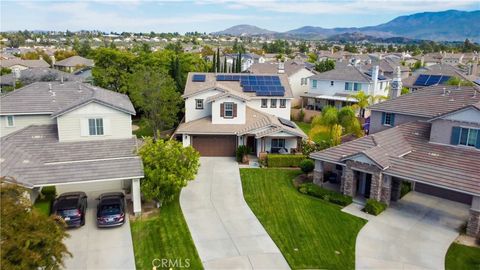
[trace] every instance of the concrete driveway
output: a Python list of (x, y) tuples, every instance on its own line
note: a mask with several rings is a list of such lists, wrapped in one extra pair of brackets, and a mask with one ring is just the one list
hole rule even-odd
[(66, 260), (65, 269), (96, 269), (100, 270), (107, 269), (135, 269), (135, 263), (133, 250), (133, 246), (130, 229), (130, 225), (128, 221), (123, 225), (119, 227), (100, 229), (96, 227), (96, 194), (87, 194), (88, 198), (88, 206), (86, 216), (86, 222), (85, 226), (79, 228), (69, 229), (68, 233), (72, 236), (64, 242), (66, 243), (68, 250), (73, 254), (73, 258)]
[(444, 269), (444, 258), (450, 245), (458, 235), (458, 228), (467, 220), (469, 206), (443, 199), (415, 192), (411, 192), (397, 202), (393, 204), (383, 213), (369, 221), (362, 229), (357, 237), (356, 246), (356, 269)]
[(182, 209), (200, 257), (206, 269), (289, 269), (288, 264), (281, 253), (244, 200), (238, 165), (233, 158), (210, 157), (201, 157), (201, 165), (197, 178), (181, 191), (180, 201)]

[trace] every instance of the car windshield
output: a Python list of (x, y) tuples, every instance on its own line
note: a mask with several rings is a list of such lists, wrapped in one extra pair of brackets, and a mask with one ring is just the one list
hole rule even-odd
[(57, 214), (61, 216), (74, 216), (78, 214), (78, 210), (76, 209), (61, 209), (57, 211)]
[(105, 204), (107, 205), (102, 205), (100, 211), (101, 215), (113, 215), (120, 214), (121, 212), (120, 205), (118, 204)]

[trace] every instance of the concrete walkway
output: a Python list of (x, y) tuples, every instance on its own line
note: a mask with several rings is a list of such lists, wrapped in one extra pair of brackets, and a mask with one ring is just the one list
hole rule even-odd
[(233, 158), (208, 157), (201, 157), (201, 165), (197, 178), (182, 190), (180, 198), (181, 207), (203, 265), (207, 269), (289, 269), (288, 264), (281, 253), (244, 200), (238, 165)]
[(383, 213), (369, 221), (362, 229), (357, 237), (356, 246), (356, 269), (444, 269), (444, 261), (446, 253), (450, 245), (458, 235), (458, 229), (468, 218), (468, 206), (462, 204), (415, 192), (411, 192), (397, 202), (393, 204)]

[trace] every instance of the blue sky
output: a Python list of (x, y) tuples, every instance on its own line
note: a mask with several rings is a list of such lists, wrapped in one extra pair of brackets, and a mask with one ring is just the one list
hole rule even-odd
[(480, 10), (480, 0), (470, 0), (435, 1), (403, 0), (399, 1), (389, 0), (288, 1), (272, 0), (237, 1), (214, 0), (182, 1), (147, 1), (137, 0), (103, 1), (98, 0), (94, 1), (17, 1), (1, 0), (1, 22), (0, 27), (2, 31), (27, 29), (32, 30), (79, 30), (126, 31), (145, 32), (149, 31), (164, 32), (184, 32), (188, 31), (211, 32), (221, 30), (237, 24), (251, 24), (274, 31), (285, 31), (307, 25), (318, 26), (329, 28), (336, 27), (357, 27), (380, 24), (388, 21), (398, 16), (427, 11), (438, 11), (450, 9), (469, 10)]

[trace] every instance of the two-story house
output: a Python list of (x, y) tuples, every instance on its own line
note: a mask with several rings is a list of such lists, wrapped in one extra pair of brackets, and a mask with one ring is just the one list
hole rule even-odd
[(301, 139), (307, 136), (290, 119), (290, 109), (293, 96), (287, 78), (284, 74), (274, 74), (252, 75), (240, 73), (235, 74), (189, 73), (183, 97), (185, 98), (185, 115), (184, 122), (180, 124), (175, 133), (183, 142), (184, 146), (193, 146), (204, 156), (234, 156), (238, 145), (246, 145), (252, 153), (258, 155), (262, 152), (275, 153), (292, 153), (299, 150)]
[(56, 186), (58, 193), (73, 191), (82, 191), (97, 195), (105, 191), (131, 190), (134, 213), (141, 212), (140, 198), (140, 179), (144, 177), (142, 161), (135, 153), (137, 148), (136, 138), (132, 136), (131, 116), (136, 114), (134, 108), (127, 95), (81, 83), (68, 81), (70, 82), (37, 82), (11, 92), (0, 97), (1, 175), (30, 189), (33, 201), (43, 186)]
[[(399, 97), (373, 106), (377, 109), (382, 108), (383, 122), (389, 122), (387, 129), (376, 129), (374, 134), (331, 148), (311, 154), (311, 158), (315, 159), (314, 181), (321, 186), (324, 181), (324, 173), (329, 172), (334, 173), (339, 179), (341, 192), (353, 197), (357, 196), (374, 199), (388, 204), (399, 199), (402, 182), (410, 182), (415, 191), (438, 197), (471, 205), (467, 229), (467, 234), (478, 237), (480, 230), (480, 160), (480, 90), (472, 87), (442, 90), (434, 87), (430, 89), (423, 89), (411, 94)], [(372, 121), (380, 120), (373, 117), (378, 111), (373, 111)]]
[[(265, 63), (265, 59), (263, 56), (252, 53), (248, 53), (244, 54), (241, 54), (241, 70), (242, 72), (246, 71), (255, 63)], [(236, 61), (239, 55), (237, 54), (227, 54), (223, 57), (226, 57), (227, 64), (228, 66), (232, 66), (234, 61), (235, 59)]]
[(303, 106), (311, 110), (320, 110), (327, 105), (341, 108), (357, 101), (353, 98), (348, 97), (351, 95), (362, 91), (369, 95), (376, 96), (388, 96), (388, 91), (390, 79), (380, 75), (378, 66), (373, 67), (371, 71), (365, 72), (357, 67), (349, 65), (341, 65), (332, 70), (320, 73), (309, 77), (308, 87), (308, 92), (302, 95), (303, 99)]

